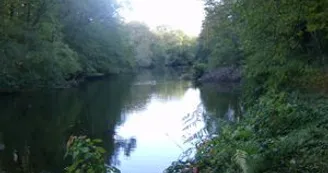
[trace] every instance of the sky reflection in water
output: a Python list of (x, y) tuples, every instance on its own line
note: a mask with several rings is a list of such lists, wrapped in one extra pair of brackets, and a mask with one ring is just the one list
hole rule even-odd
[[(205, 127), (205, 123), (201, 118), (196, 121), (196, 117), (192, 117), (193, 112), (198, 109), (203, 109), (202, 107), (199, 89), (188, 88), (185, 92), (182, 97), (177, 97), (164, 99), (160, 99), (156, 93), (152, 94), (151, 98), (145, 107), (141, 110), (128, 112), (126, 121), (121, 125), (116, 128), (116, 134), (124, 138), (129, 138), (133, 137), (137, 139), (137, 149), (132, 153), (130, 157), (126, 157), (122, 151), (119, 156), (120, 163), (119, 167), (123, 173), (138, 172), (136, 169), (147, 168), (146, 170), (142, 170), (143, 173), (153, 173), (159, 170), (163, 170), (174, 161), (178, 159), (182, 152), (194, 146), (190, 142), (184, 143), (188, 138)], [(188, 125), (192, 125), (187, 130)]]
[[(219, 120), (238, 121), (238, 101), (237, 96), (219, 86), (205, 85), (199, 88), (192, 88), (189, 82), (180, 80), (175, 76), (176, 72), (161, 72), (156, 77), (156, 73), (145, 72), (134, 76), (113, 76), (107, 79), (87, 83), (78, 88), (73, 88), (62, 90), (51, 90), (24, 92), (0, 97), (0, 168), (9, 172), (24, 173), (16, 169), (20, 163), (13, 162), (13, 151), (17, 151), (20, 157), (29, 157), (30, 172), (45, 172), (58, 173), (62, 172), (68, 163), (64, 158), (66, 141), (70, 135), (85, 135), (103, 140), (103, 145), (107, 152), (108, 163), (115, 165), (121, 169), (123, 173), (157, 173), (162, 171), (181, 156), (183, 152), (191, 147), (200, 136), (217, 132)], [(206, 116), (203, 116), (204, 110), (206, 110)]]

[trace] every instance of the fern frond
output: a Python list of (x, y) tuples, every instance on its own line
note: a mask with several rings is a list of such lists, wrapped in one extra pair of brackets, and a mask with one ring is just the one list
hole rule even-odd
[(233, 160), (243, 171), (243, 173), (249, 173), (249, 168), (247, 164), (247, 161), (248, 153), (242, 150), (236, 150), (236, 152), (234, 156), (233, 155)]

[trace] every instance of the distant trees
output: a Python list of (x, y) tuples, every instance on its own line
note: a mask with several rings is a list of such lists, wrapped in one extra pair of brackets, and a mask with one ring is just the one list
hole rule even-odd
[(155, 36), (146, 25), (138, 22), (132, 22), (125, 25), (129, 35), (128, 38), (133, 49), (134, 56), (136, 63), (137, 66), (142, 67), (149, 67), (153, 66), (153, 58), (154, 54), (152, 50), (152, 46), (155, 44), (156, 40)]
[(171, 66), (178, 66), (191, 65), (194, 60), (195, 54), (196, 38), (191, 37), (186, 35), (183, 31), (179, 30), (172, 30), (164, 26), (162, 26), (157, 28), (155, 32), (159, 41), (159, 45), (163, 50), (162, 56), (164, 57), (165, 61), (164, 65)]
[(173, 30), (168, 27), (164, 26), (160, 26), (154, 31), (150, 30), (145, 24), (137, 22), (131, 22), (126, 25), (128, 32), (130, 36), (130, 42), (132, 43), (134, 50), (134, 55), (138, 66), (142, 67), (163, 66), (180, 66), (191, 65), (194, 59), (195, 55), (195, 51), (196, 39), (188, 36), (179, 30)]

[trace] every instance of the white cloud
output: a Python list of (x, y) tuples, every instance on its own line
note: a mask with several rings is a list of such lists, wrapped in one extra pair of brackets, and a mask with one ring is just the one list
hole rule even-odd
[[(129, 0), (131, 6), (131, 10), (125, 9), (121, 10), (121, 15), (125, 18), (127, 22), (132, 21), (140, 21), (145, 23), (152, 28), (154, 28), (159, 25), (168, 25), (175, 29), (180, 29), (190, 35), (198, 35), (201, 29), (202, 20), (204, 19), (204, 8), (202, 0)], [(120, 3), (125, 0), (119, 0)]]

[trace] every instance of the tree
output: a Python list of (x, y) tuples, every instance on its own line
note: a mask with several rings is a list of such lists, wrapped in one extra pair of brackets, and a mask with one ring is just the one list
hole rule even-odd
[(134, 53), (135, 59), (137, 66), (142, 67), (165, 66), (182, 66), (191, 65), (195, 56), (195, 49), (196, 39), (188, 36), (179, 30), (173, 30), (166, 26), (159, 26), (155, 31), (151, 31), (145, 24), (137, 22), (132, 22), (126, 25), (129, 35), (131, 44), (134, 49)]
[(154, 53), (151, 51), (152, 47), (155, 43), (156, 36), (155, 36), (145, 24), (137, 22), (131, 22), (126, 25), (129, 35), (130, 39), (130, 43), (133, 45), (134, 51), (134, 57), (138, 67), (150, 67), (154, 65), (153, 62)]
[(238, 13), (233, 8), (236, 2), (230, 1), (222, 1), (208, 0), (205, 4), (205, 10), (207, 14), (204, 22), (202, 31), (198, 40), (198, 50), (197, 57), (198, 61), (208, 63), (209, 68), (216, 68), (222, 66), (240, 66), (242, 63), (244, 57), (242, 47), (239, 36), (238, 31)]
[(327, 32), (328, 2), (324, 0), (313, 1), (309, 0), (270, 0), (266, 1), (254, 0), (238, 0), (234, 1), (222, 0), (206, 0), (206, 15), (201, 35), (198, 41), (198, 55), (197, 60), (215, 68), (227, 65), (239, 65), (243, 70), (243, 88), (244, 118), (239, 124), (225, 125), (220, 128), (219, 136), (203, 143), (199, 148), (195, 159), (201, 172), (319, 172), (323, 172), (328, 169), (328, 166), (321, 161), (327, 159), (327, 150), (326, 146), (327, 134), (326, 117), (328, 99), (325, 92), (328, 79), (326, 75), (328, 42)]
[(77, 2), (70, 0), (65, 1), (45, 0), (5, 0), (1, 3), (0, 10), (0, 17), (3, 22), (0, 32), (0, 53), (1, 57), (0, 82), (0, 88), (20, 88), (46, 86), (59, 86), (64, 84), (68, 81), (92, 73), (116, 73), (133, 68), (132, 56), (129, 52), (130, 48), (126, 39), (120, 29), (122, 24), (116, 11), (117, 7), (115, 1), (99, 0), (95, 1), (85, 0)]

